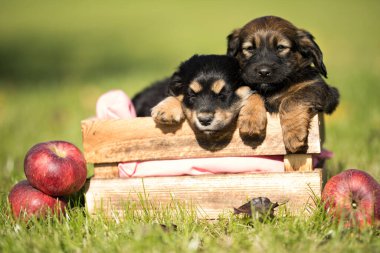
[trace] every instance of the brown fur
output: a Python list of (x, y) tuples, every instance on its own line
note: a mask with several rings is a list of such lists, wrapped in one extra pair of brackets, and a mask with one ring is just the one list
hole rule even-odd
[(212, 86), (211, 85), (211, 89), (215, 94), (219, 94), (224, 87), (225, 86), (225, 82), (223, 80), (219, 80), (215, 82), (214, 82)]
[[(324, 64), (321, 50), (310, 33), (305, 30), (296, 27), (288, 21), (278, 17), (267, 16), (253, 20), (241, 28), (233, 31), (228, 37), (228, 47), (227, 54), (236, 58), (242, 70), (242, 77), (244, 82), (259, 93), (265, 99), (265, 108), (272, 113), (279, 113), (283, 132), (285, 146), (290, 153), (301, 152), (306, 150), (308, 131), (311, 118), (318, 112), (332, 113), (338, 104), (340, 95), (336, 89), (327, 85), (321, 76), (327, 76), (327, 72)], [(251, 107), (257, 107), (260, 103), (256, 101), (247, 101), (246, 108), (242, 108), (242, 117), (245, 111), (249, 111)], [(255, 121), (261, 121), (256, 116)]]
[(266, 127), (267, 122), (266, 113), (264, 102), (261, 96), (257, 94), (251, 94), (245, 101), (240, 111), (238, 121), (238, 125), (241, 135), (244, 136), (256, 137), (262, 139), (265, 137), (264, 131)]
[(195, 93), (198, 93), (202, 91), (203, 87), (202, 86), (199, 82), (195, 81), (194, 81), (189, 84), (189, 88), (193, 90), (192, 91)]
[(181, 95), (176, 97), (170, 96), (161, 101), (161, 102), (154, 107), (152, 109), (151, 115), (154, 119), (157, 122), (161, 124), (175, 124), (179, 123), (184, 120), (185, 117), (182, 110), (181, 105), (181, 101), (183, 100), (183, 96)]

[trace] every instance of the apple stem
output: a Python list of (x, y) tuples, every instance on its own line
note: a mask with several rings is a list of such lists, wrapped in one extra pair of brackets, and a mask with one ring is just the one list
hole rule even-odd
[(58, 156), (62, 158), (65, 158), (66, 156), (66, 152), (63, 150), (58, 148), (58, 147), (54, 145), (49, 148)]
[(357, 207), (357, 205), (356, 201), (352, 201), (352, 206), (355, 210)]

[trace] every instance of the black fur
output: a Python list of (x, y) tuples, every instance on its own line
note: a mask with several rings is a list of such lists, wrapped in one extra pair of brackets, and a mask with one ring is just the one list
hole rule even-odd
[(132, 102), (134, 106), (136, 111), (137, 117), (147, 117), (151, 115), (151, 109), (157, 104), (169, 95), (169, 89), (170, 77), (165, 79), (161, 80), (154, 83), (137, 94), (132, 98)]
[[(231, 106), (231, 102), (235, 102), (238, 98), (234, 92), (242, 83), (240, 76), (240, 70), (238, 62), (234, 58), (220, 55), (205, 55), (201, 56), (195, 55), (185, 62), (181, 64), (177, 72), (174, 73), (170, 82), (169, 91), (172, 96), (184, 95), (184, 105), (189, 108), (201, 111), (213, 110), (217, 107), (225, 110)], [(211, 85), (218, 80), (224, 80), (227, 84), (224, 88), (221, 93), (217, 95), (211, 91)], [(203, 89), (199, 94), (195, 94), (188, 86), (192, 81), (196, 81), (202, 85)]]
[[(151, 109), (161, 101), (168, 96), (175, 96), (184, 95), (184, 105), (189, 108), (200, 111), (213, 110), (217, 107), (224, 109), (228, 108), (234, 102), (239, 99), (234, 92), (237, 88), (241, 86), (242, 82), (240, 78), (240, 66), (235, 58), (223, 55), (195, 55), (181, 64), (176, 72), (169, 78), (156, 82), (136, 95), (132, 100), (138, 117), (151, 116)], [(220, 79), (224, 80), (228, 84), (222, 92), (217, 96), (211, 92), (210, 87), (215, 81)], [(196, 96), (191, 91), (188, 86), (194, 80), (203, 85), (205, 90)]]

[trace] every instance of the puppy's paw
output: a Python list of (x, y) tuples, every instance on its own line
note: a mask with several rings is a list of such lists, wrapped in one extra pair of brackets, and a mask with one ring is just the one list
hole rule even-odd
[(266, 113), (261, 115), (254, 114), (250, 115), (251, 114), (243, 114), (239, 116), (238, 124), (240, 135), (247, 137), (254, 138), (262, 139), (265, 137), (266, 129), (266, 125), (267, 121), (266, 117)]
[(246, 102), (242, 107), (239, 114), (238, 123), (239, 132), (242, 137), (254, 138), (255, 139), (262, 140), (265, 138), (266, 132), (267, 118), (267, 114), (263, 103), (261, 98), (258, 94), (253, 94), (248, 98)]
[(283, 102), (280, 106), (279, 114), (280, 120), (283, 136), (284, 144), (287, 151), (291, 153), (303, 153), (307, 151), (308, 145), (308, 131), (311, 119), (314, 115), (310, 114), (310, 108), (299, 103), (292, 104), (287, 101), (283, 101)]
[(307, 151), (307, 144), (308, 132), (307, 128), (303, 127), (299, 127), (297, 128), (283, 128), (283, 137), (284, 143), (286, 150), (290, 152), (291, 153), (302, 153)]
[(181, 102), (176, 98), (174, 97), (167, 97), (162, 101), (154, 107), (152, 108), (151, 117), (152, 115), (154, 121), (158, 124), (164, 124), (168, 125), (177, 124), (184, 120), (184, 114), (181, 106)]

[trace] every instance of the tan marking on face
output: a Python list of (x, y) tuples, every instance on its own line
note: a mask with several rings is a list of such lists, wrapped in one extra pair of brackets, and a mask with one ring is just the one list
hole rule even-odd
[(252, 54), (249, 50), (252, 46), (253, 48), (253, 46), (252, 42), (248, 41), (247, 41), (242, 44), (242, 48), (243, 54), (247, 57), (253, 56), (252, 55)]
[(195, 93), (199, 93), (203, 88), (201, 84), (196, 81), (192, 81), (194, 82), (191, 82), (189, 86), (191, 90)]
[(279, 38), (281, 39), (278, 39), (277, 45), (281, 45), (287, 48), (290, 48), (291, 47), (291, 43), (288, 39), (284, 38)]
[(278, 53), (280, 56), (284, 56), (290, 52), (291, 44), (291, 42), (287, 39), (282, 37), (282, 38), (279, 39), (277, 43), (276, 47), (281, 46), (285, 47), (286, 48), (282, 50)]
[(247, 41), (243, 43), (242, 46), (243, 49), (246, 49), (253, 46), (252, 42), (248, 41)]
[(216, 81), (212, 84), (211, 89), (215, 94), (219, 94), (223, 88), (226, 84), (224, 80), (220, 79)]
[(242, 45), (242, 50), (244, 55), (248, 58), (252, 56), (252, 52), (249, 52), (248, 48), (252, 47), (257, 48), (259, 48), (268, 35), (269, 33), (268, 31), (264, 30), (259, 30), (254, 33), (250, 35), (247, 36), (246, 40)]
[(259, 48), (264, 40), (268, 37), (269, 33), (267, 30), (259, 30), (255, 33), (254, 38), (256, 43), (256, 47)]
[(277, 39), (275, 34), (271, 33), (269, 35), (268, 33), (269, 39), (269, 45), (270, 45), (274, 46), (275, 44), (275, 39)]
[(226, 110), (218, 109), (215, 110), (215, 114), (214, 115), (215, 121), (219, 123), (219, 125), (221, 125), (225, 126), (229, 124), (232, 120), (238, 113), (239, 112), (232, 109), (234, 108), (230, 108), (230, 110)]
[(254, 34), (254, 39), (256, 46), (256, 48), (259, 48), (261, 46), (262, 42), (262, 38), (265, 38), (265, 34), (267, 34), (262, 31), (258, 31), (260, 32)]
[(224, 131), (228, 131), (235, 119), (237, 119), (240, 109), (240, 105), (234, 104), (234, 105), (226, 110), (220, 109), (221, 108), (216, 109), (214, 114), (213, 129), (216, 130), (220, 130), (224, 129)]
[(290, 51), (290, 49), (288, 48), (286, 48), (282, 50), (278, 53), (278, 55), (283, 56), (287, 55)]
[(186, 107), (183, 107), (183, 110), (186, 118), (191, 126), (195, 126), (195, 120), (196, 114), (195, 116), (195, 111), (193, 111), (190, 109)]

